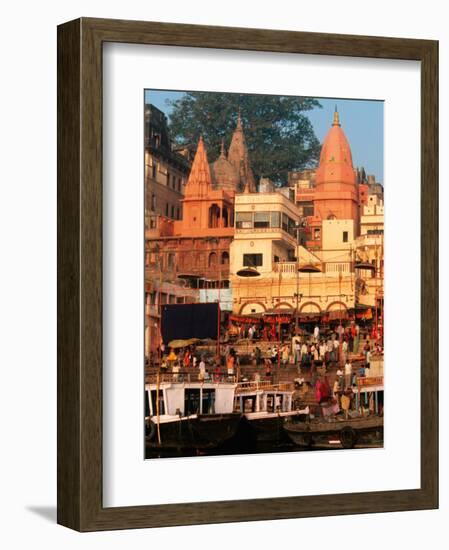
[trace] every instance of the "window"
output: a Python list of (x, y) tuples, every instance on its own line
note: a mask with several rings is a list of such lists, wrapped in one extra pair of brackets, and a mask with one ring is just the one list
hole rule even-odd
[(311, 201), (301, 201), (299, 205), (300, 211), (303, 216), (313, 216), (314, 214), (314, 209), (313, 202)]
[(292, 218), (288, 217), (288, 233), (293, 236), (296, 236), (296, 226), (295, 222)]
[(167, 202), (165, 212), (166, 217), (170, 216), (169, 215), (169, 205)]
[(274, 262), (277, 263), (281, 260), (280, 259), (278, 255), (274, 255)]
[(215, 252), (211, 252), (209, 256), (208, 263), (209, 267), (214, 266), (217, 264), (217, 255)]
[[(165, 412), (165, 406), (163, 396), (163, 392), (157, 392), (157, 390), (151, 390), (151, 402), (153, 415), (159, 414), (164, 416)], [(159, 407), (156, 406), (157, 400), (159, 403)], [(158, 397), (157, 393), (159, 393)]]
[(229, 255), (226, 251), (222, 253), (222, 256), (221, 261), (222, 265), (228, 265), (229, 263)]
[(200, 389), (189, 389), (185, 388), (185, 394), (184, 413), (185, 415), (198, 414), (200, 413)]
[(269, 228), (270, 226), (270, 213), (268, 212), (255, 212), (254, 215), (254, 228)]
[(155, 194), (152, 194), (151, 197), (151, 210), (154, 211), (156, 210), (156, 198)]
[(262, 266), (263, 264), (263, 254), (243, 254), (243, 266), (248, 267), (255, 267)]
[(179, 221), (180, 217), (180, 210), (178, 206), (177, 208), (177, 214), (176, 219), (178, 219)]
[(215, 389), (202, 389), (202, 414), (215, 414)]
[(314, 228), (313, 232), (313, 236), (314, 240), (319, 240), (320, 238), (320, 228)]
[(346, 243), (348, 242), (348, 231), (343, 231), (343, 242)]
[(280, 212), (271, 212), (271, 227), (274, 228), (279, 228), (280, 226)]
[(241, 229), (251, 229), (253, 226), (252, 213), (250, 212), (237, 212), (236, 215), (236, 228)]
[(306, 216), (313, 216), (314, 214), (314, 209), (313, 205), (311, 206), (304, 206), (303, 209), (303, 215)]
[(156, 179), (157, 166), (156, 163), (153, 163), (152, 170), (152, 178), (155, 179)]
[(369, 229), (368, 231), (367, 229), (367, 234), (370, 235), (381, 235), (385, 232), (381, 229)]
[(173, 268), (175, 263), (175, 254), (173, 253), (168, 253), (167, 264), (169, 268)]
[(173, 206), (171, 206), (171, 217), (174, 218), (175, 214), (175, 207)]
[(147, 390), (146, 392), (145, 390), (145, 417), (150, 416), (149, 396), (148, 391)]
[(294, 220), (285, 214), (282, 214), (282, 229), (293, 236), (295, 236), (296, 230), (296, 226)]

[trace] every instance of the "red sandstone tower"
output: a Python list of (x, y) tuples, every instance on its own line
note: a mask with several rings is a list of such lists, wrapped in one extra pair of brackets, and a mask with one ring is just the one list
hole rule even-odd
[(213, 189), (210, 167), (207, 158), (207, 153), (202, 138), (200, 138), (191, 170), (185, 189), (185, 196), (183, 200), (183, 219), (174, 223), (175, 234), (204, 237), (208, 234), (215, 235), (218, 230), (227, 229), (224, 234), (233, 234), (233, 195), (222, 189)]
[(333, 124), (326, 136), (321, 150), (320, 161), (316, 174), (316, 184), (314, 200), (315, 215), (324, 220), (329, 219), (351, 219), (356, 221), (356, 227), (358, 227), (359, 213), (359, 196), (357, 182), (352, 160), (351, 150), (345, 134), (341, 127), (337, 108), (334, 114)]

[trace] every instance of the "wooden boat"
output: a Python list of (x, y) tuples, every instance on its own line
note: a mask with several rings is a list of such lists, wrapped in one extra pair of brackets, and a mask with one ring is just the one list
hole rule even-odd
[(269, 382), (244, 382), (238, 384), (236, 389), (234, 410), (241, 413), (248, 427), (248, 437), (252, 437), (257, 443), (278, 443), (287, 442), (288, 438), (284, 431), (284, 419), (303, 413), (308, 413), (309, 409), (298, 411), (293, 400), (294, 388), (292, 383), (285, 383), (273, 384)]
[(295, 445), (306, 448), (341, 448), (350, 449), (356, 447), (379, 447), (383, 446), (383, 416), (375, 414), (368, 416), (355, 416), (347, 419), (342, 416), (336, 416), (332, 418), (305, 418), (300, 421), (293, 420), (285, 422), (284, 428), (286, 433)]
[(191, 454), (216, 448), (235, 435), (242, 415), (233, 411), (234, 396), (236, 383), (203, 381), (195, 380), (181, 380), (179, 374), (171, 375), (165, 374), (145, 385), (145, 440), (147, 456), (157, 456), (161, 454)]

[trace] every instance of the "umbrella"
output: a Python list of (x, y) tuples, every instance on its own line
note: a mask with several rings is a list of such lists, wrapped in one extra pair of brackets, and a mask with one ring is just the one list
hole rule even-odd
[(200, 341), (198, 338), (193, 338), (189, 339), (181, 339), (173, 340), (169, 342), (168, 347), (176, 349), (180, 348), (187, 347)]

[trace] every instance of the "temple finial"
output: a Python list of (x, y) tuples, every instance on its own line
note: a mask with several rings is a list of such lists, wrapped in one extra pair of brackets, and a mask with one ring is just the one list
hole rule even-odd
[(239, 105), (238, 112), (237, 125), (237, 129), (242, 129), (241, 111), (241, 109)]
[(340, 126), (340, 122), (339, 115), (337, 108), (337, 105), (335, 105), (335, 108), (333, 120), (333, 126)]

